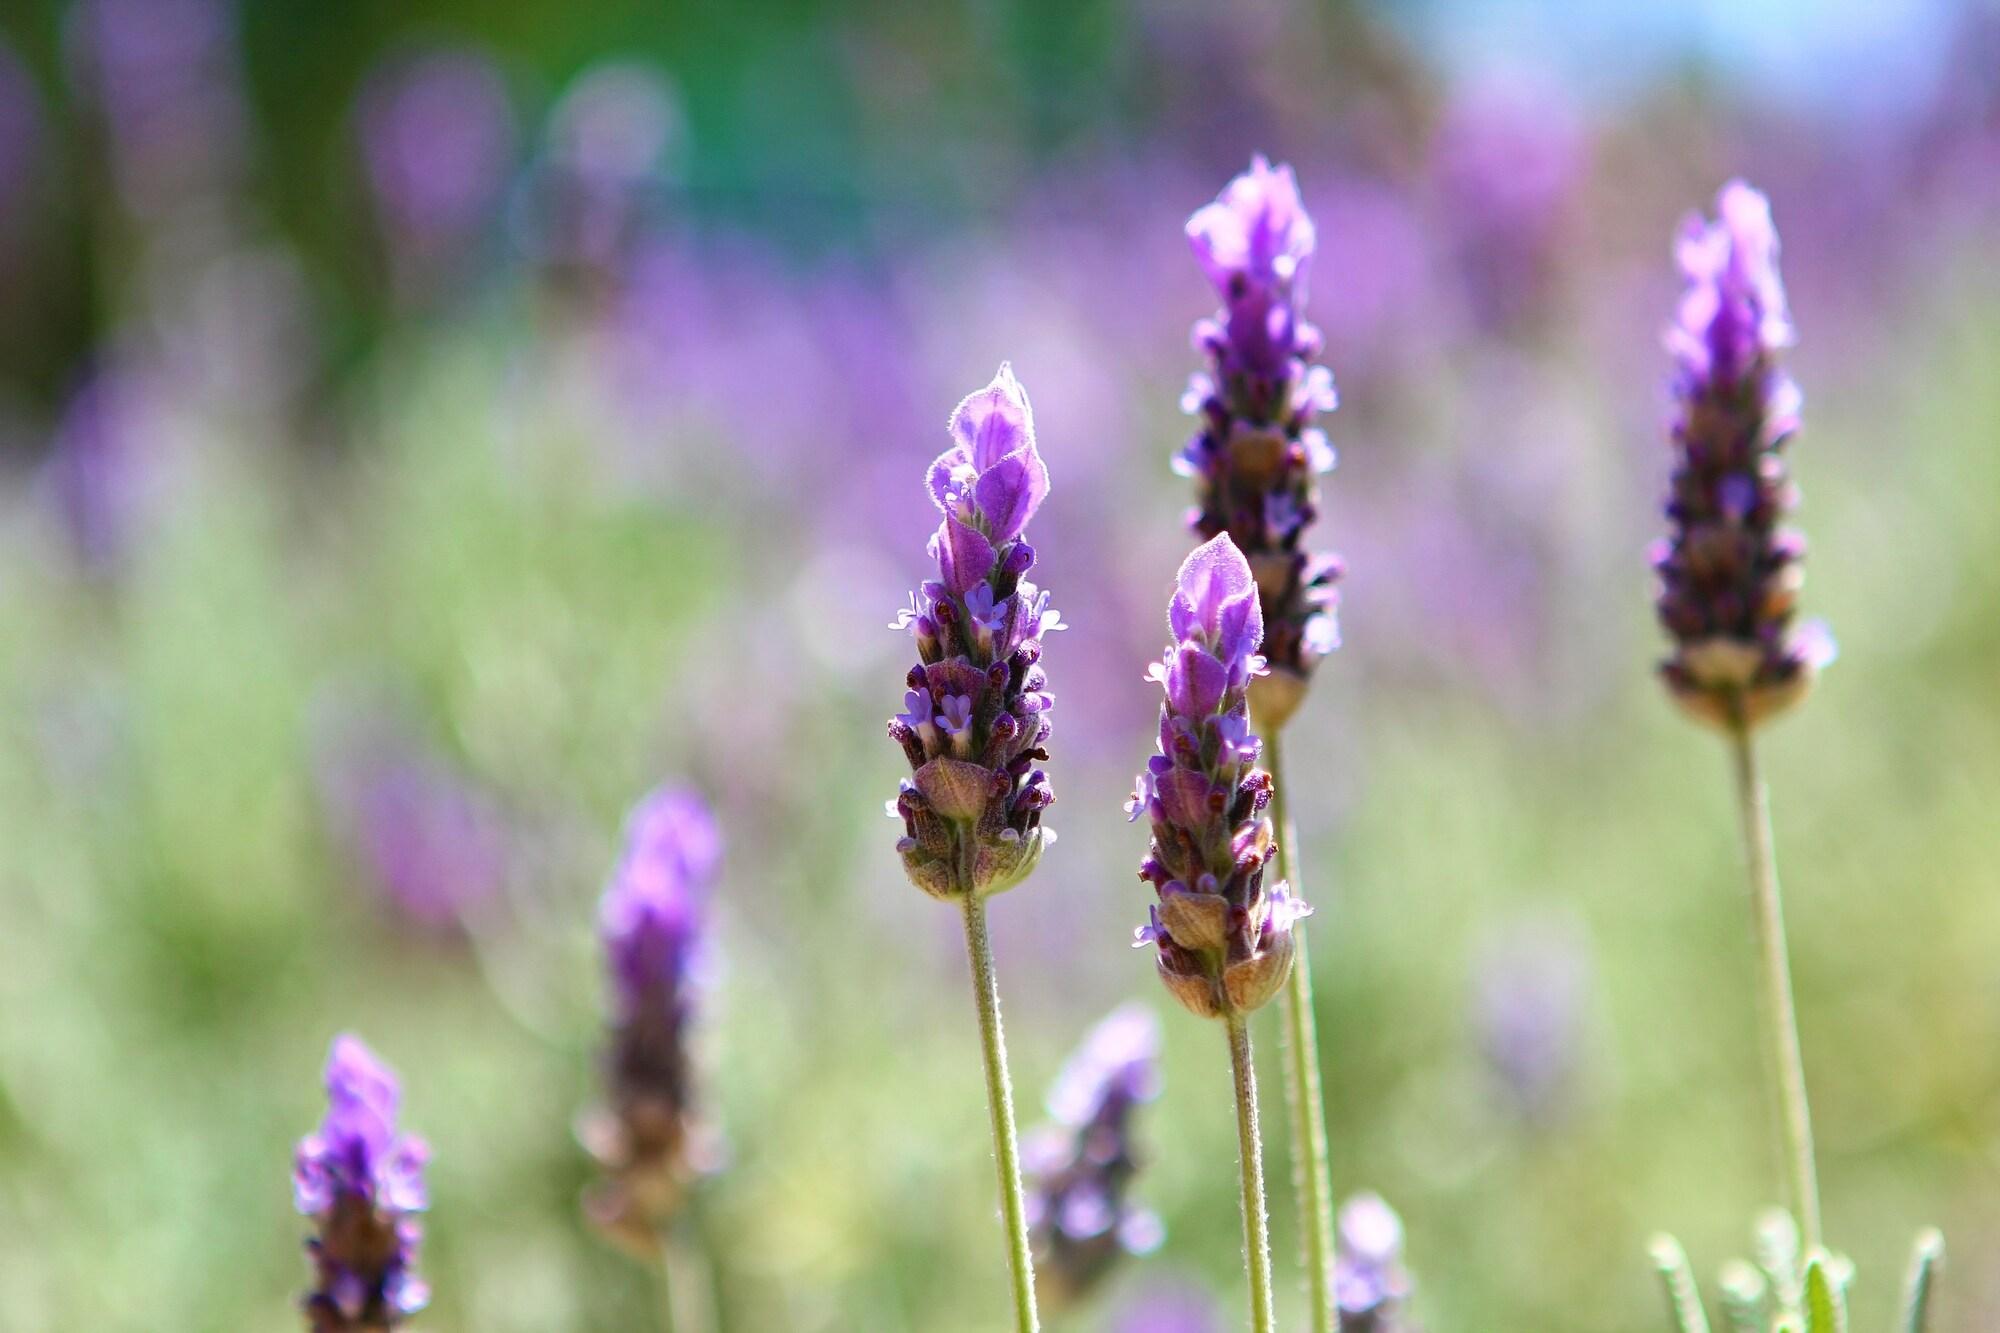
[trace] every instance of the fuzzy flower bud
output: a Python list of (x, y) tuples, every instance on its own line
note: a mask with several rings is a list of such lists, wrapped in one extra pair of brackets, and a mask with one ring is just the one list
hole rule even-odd
[(1158, 944), (1158, 970), (1171, 991), (1191, 1012), (1210, 1017), (1256, 1010), (1282, 986), (1293, 956), (1292, 924), (1311, 911), (1280, 883), (1266, 888), (1263, 874), (1274, 853), (1275, 830), (1266, 811), (1272, 791), (1271, 774), (1255, 766), (1262, 744), (1249, 727), (1248, 692), (1265, 663), (1257, 652), (1264, 625), (1256, 583), (1249, 564), (1225, 533), (1197, 548), (1182, 565), (1168, 615), (1174, 641), (1148, 673), (1165, 691), (1157, 749), (1126, 807), (1131, 819), (1146, 815), (1152, 822), (1152, 842), (1139, 874), (1157, 889), (1158, 901), (1136, 941)]
[(315, 1267), (315, 1286), (302, 1303), (310, 1328), (316, 1333), (377, 1333), (397, 1327), (428, 1304), (428, 1289), (413, 1269), (422, 1230), (414, 1217), (428, 1206), (423, 1172), (429, 1153), (422, 1140), (398, 1133), (399, 1086), (395, 1077), (357, 1037), (336, 1037), (324, 1072), (329, 1108), (319, 1129), (300, 1141), (295, 1154), (294, 1195), (296, 1210), (314, 1220), (318, 1233), (306, 1242)]
[(691, 792), (663, 787), (642, 800), (627, 821), (626, 847), (600, 905), (600, 929), (610, 978), (611, 1037), (603, 1060), (608, 1106), (585, 1117), (579, 1133), (607, 1176), (585, 1199), (586, 1213), (609, 1237), (650, 1254), (658, 1224), (676, 1208), (689, 1178), (699, 1170), (705, 1153), (694, 1112), (688, 1034), (700, 961), (704, 900), (721, 858), (721, 837), (704, 803)]
[(1675, 360), (1674, 464), (1665, 509), (1670, 531), (1652, 555), (1659, 582), (1657, 613), (1674, 646), (1660, 671), (1675, 700), (1695, 718), (1721, 728), (1754, 727), (1798, 701), (1833, 654), (1833, 643), (1822, 625), (1791, 626), (1803, 574), (1804, 540), (1779, 522), (1798, 502), (1782, 450), (1799, 425), (1801, 393), (1778, 364), (1778, 353), (1795, 340), (1778, 267), (1779, 244), (1766, 197), (1738, 180), (1722, 188), (1715, 222), (1691, 215), (1676, 242), (1676, 259), (1688, 283), (1665, 341)]
[(942, 517), (929, 546), (939, 574), (916, 591), (891, 627), (910, 630), (920, 661), (908, 674), (904, 711), (889, 721), (889, 735), (902, 747), (913, 769), (889, 809), (905, 826), (897, 849), (914, 884), (939, 899), (1001, 892), (1025, 879), (1054, 835), (1041, 828), (1041, 810), (1054, 800), (1043, 770), (1053, 699), (1039, 664), (1042, 635), (1063, 626), (1046, 593), (1026, 578), (1035, 556), (1022, 534), (1049, 491), (1048, 473), (1037, 451), (1028, 394), (1004, 363), (990, 385), (961, 401), (948, 424), (954, 444), (930, 466), (927, 488)]
[(1038, 1296), (1052, 1308), (1071, 1305), (1095, 1289), (1123, 1256), (1149, 1253), (1164, 1236), (1157, 1215), (1126, 1203), (1125, 1194), (1138, 1167), (1130, 1126), (1135, 1107), (1158, 1094), (1158, 1024), (1152, 1013), (1140, 1004), (1126, 1004), (1098, 1024), (1065, 1067), (1047, 1102), (1053, 1121), (1024, 1144), (1032, 1179), (1027, 1204)]
[(1395, 1211), (1376, 1194), (1366, 1193), (1353, 1196), (1343, 1204), (1338, 1218), (1339, 1254), (1334, 1277), (1340, 1333), (1417, 1333), (1400, 1312), (1412, 1293), (1413, 1283), (1402, 1262), (1403, 1227)]
[(1194, 254), (1224, 303), (1218, 314), (1195, 325), (1194, 342), (1211, 364), (1192, 378), (1183, 402), (1200, 424), (1175, 461), (1176, 470), (1196, 481), (1197, 499), (1190, 524), (1205, 540), (1227, 531), (1255, 573), (1266, 627), (1264, 650), (1272, 669), (1252, 686), (1260, 726), (1280, 726), (1298, 706), (1315, 663), (1338, 644), (1335, 584), (1343, 569), (1338, 557), (1301, 550), (1302, 536), (1319, 512), (1318, 476), (1334, 466), (1334, 452), (1312, 418), (1338, 403), (1328, 368), (1312, 364), (1322, 348), (1319, 331), (1303, 319), (1307, 273), (1315, 248), (1315, 227), (1301, 204), (1292, 170), (1259, 157), (1215, 201), (1193, 214), (1186, 229)]

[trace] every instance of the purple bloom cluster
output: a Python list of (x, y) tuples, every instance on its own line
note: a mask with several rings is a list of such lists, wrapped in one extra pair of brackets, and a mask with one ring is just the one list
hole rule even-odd
[(1139, 1164), (1130, 1133), (1134, 1108), (1158, 1094), (1158, 1024), (1151, 1011), (1138, 1004), (1126, 1004), (1099, 1023), (1065, 1067), (1047, 1103), (1054, 1121), (1023, 1145), (1032, 1179), (1027, 1207), (1039, 1297), (1051, 1307), (1072, 1304), (1096, 1287), (1124, 1255), (1147, 1253), (1160, 1243), (1164, 1231), (1155, 1213), (1129, 1205), (1124, 1197)]
[(1139, 876), (1155, 885), (1159, 899), (1137, 941), (1157, 943), (1159, 972), (1179, 1001), (1203, 1017), (1250, 1012), (1265, 1003), (1283, 983), (1293, 956), (1292, 924), (1311, 910), (1280, 883), (1266, 888), (1263, 875), (1274, 853), (1274, 824), (1265, 812), (1272, 794), (1272, 776), (1256, 766), (1262, 743), (1249, 727), (1248, 691), (1264, 664), (1257, 651), (1263, 629), (1258, 586), (1243, 553), (1222, 533), (1196, 549), (1181, 566), (1168, 615), (1174, 642), (1149, 674), (1165, 689), (1157, 752), (1139, 778), (1127, 814), (1151, 818), (1153, 839)]
[(1028, 394), (1003, 363), (991, 384), (961, 401), (949, 422), (954, 444), (932, 464), (927, 480), (931, 496), (943, 516), (929, 548), (939, 576), (924, 583), (891, 627), (911, 631), (920, 661), (908, 674), (904, 711), (888, 723), (889, 734), (903, 749), (912, 767), (889, 811), (905, 825), (898, 849), (912, 882), (939, 899), (1001, 892), (1025, 879), (1054, 835), (1041, 827), (1041, 811), (1054, 800), (1044, 771), (1052, 701), (1040, 663), (1043, 635), (1063, 626), (1046, 593), (1026, 578), (1036, 556), (1022, 534), (1050, 488), (1037, 448)]
[(357, 126), (367, 177), (378, 217), (388, 242), (411, 263), (451, 259), (488, 220), (505, 185), (514, 150), (514, 128), (504, 78), (490, 59), (475, 50), (445, 50), (398, 58), (372, 76), (357, 109)]
[(1301, 550), (1302, 535), (1318, 514), (1318, 476), (1334, 467), (1334, 452), (1312, 419), (1338, 403), (1331, 372), (1313, 362), (1321, 350), (1321, 333), (1301, 317), (1316, 234), (1288, 166), (1273, 168), (1260, 156), (1211, 203), (1191, 216), (1186, 229), (1196, 257), (1225, 304), (1215, 317), (1197, 323), (1193, 340), (1211, 364), (1191, 379), (1183, 405), (1198, 417), (1199, 429), (1176, 459), (1176, 469), (1196, 480), (1197, 500), (1190, 523), (1205, 540), (1227, 531), (1255, 571), (1266, 624), (1265, 654), (1273, 669), (1256, 685), (1258, 718), (1265, 727), (1279, 725), (1297, 707), (1316, 661), (1337, 646), (1335, 583), (1343, 570), (1338, 557)]
[(320, 1128), (297, 1144), (293, 1192), (298, 1212), (314, 1219), (319, 1232), (306, 1243), (316, 1268), (316, 1285), (303, 1304), (314, 1333), (374, 1333), (395, 1327), (428, 1304), (428, 1289), (413, 1270), (421, 1231), (414, 1215), (428, 1207), (423, 1171), (429, 1152), (422, 1140), (398, 1133), (399, 1087), (395, 1077), (357, 1037), (345, 1034), (335, 1039), (324, 1074), (329, 1106)]
[(1339, 1252), (1334, 1279), (1340, 1333), (1416, 1333), (1400, 1314), (1414, 1287), (1402, 1262), (1403, 1228), (1395, 1211), (1376, 1194), (1366, 1193), (1350, 1197), (1341, 1208), (1338, 1221)]
[(1675, 699), (1700, 720), (1725, 728), (1753, 727), (1798, 701), (1834, 652), (1823, 626), (1792, 627), (1805, 547), (1801, 536), (1778, 525), (1798, 501), (1782, 450), (1798, 426), (1802, 396), (1778, 363), (1778, 353), (1795, 340), (1778, 268), (1779, 243), (1765, 196), (1738, 180), (1722, 188), (1715, 222), (1691, 215), (1678, 238), (1675, 256), (1688, 284), (1665, 340), (1675, 359), (1674, 463), (1665, 510), (1671, 531), (1652, 556), (1659, 581), (1658, 614), (1675, 645), (1660, 670)]
[(628, 818), (625, 849), (600, 905), (600, 930), (610, 978), (612, 1033), (604, 1063), (609, 1107), (585, 1119), (581, 1136), (608, 1176), (586, 1199), (587, 1212), (611, 1237), (650, 1249), (656, 1224), (673, 1210), (699, 1161), (688, 1036), (701, 948), (704, 899), (721, 861), (721, 836), (705, 804), (692, 792), (665, 787), (648, 795)]

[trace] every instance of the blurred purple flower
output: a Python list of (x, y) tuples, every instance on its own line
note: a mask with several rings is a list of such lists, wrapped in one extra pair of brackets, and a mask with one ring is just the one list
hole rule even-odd
[(1312, 363), (1321, 347), (1319, 331), (1302, 319), (1307, 271), (1315, 250), (1315, 234), (1289, 167), (1272, 168), (1261, 156), (1212, 203), (1195, 213), (1186, 226), (1196, 256), (1225, 304), (1219, 318), (1197, 324), (1194, 342), (1210, 357), (1210, 371), (1194, 376), (1183, 402), (1199, 418), (1200, 428), (1175, 461), (1177, 469), (1195, 480), (1198, 499), (1191, 526), (1206, 540), (1226, 531), (1256, 573), (1271, 671), (1254, 689), (1260, 725), (1279, 726), (1298, 705), (1314, 664), (1337, 645), (1334, 584), (1342, 569), (1337, 558), (1300, 550), (1300, 540), (1319, 510), (1317, 476), (1333, 468), (1334, 453), (1312, 418), (1337, 404), (1330, 371)]
[(503, 886), (509, 863), (508, 827), (491, 799), (424, 744), (391, 710), (342, 706), (323, 706), (317, 725), (315, 757), (322, 810), (331, 830), (393, 909), (406, 921), (433, 932), (452, 933), (464, 929), (468, 916), (493, 905)]
[(1554, 93), (1482, 85), (1458, 94), (1447, 109), (1432, 150), (1443, 227), (1448, 235), (1478, 324), (1487, 329), (1503, 328), (1534, 312), (1544, 301), (1555, 278), (1565, 217), (1584, 174), (1582, 133), (1567, 105)]
[(1114, 1333), (1222, 1333), (1223, 1323), (1216, 1315), (1213, 1301), (1205, 1291), (1193, 1286), (1149, 1280), (1140, 1294), (1126, 1303), (1112, 1319), (1110, 1326)]
[(1197, 1015), (1212, 1017), (1255, 1010), (1278, 991), (1292, 962), (1292, 923), (1310, 912), (1282, 883), (1266, 888), (1263, 874), (1272, 857), (1275, 832), (1266, 811), (1271, 795), (1271, 775), (1253, 765), (1262, 747), (1247, 727), (1249, 684), (1264, 664), (1256, 652), (1264, 629), (1257, 585), (1244, 557), (1224, 533), (1193, 551), (1181, 567), (1168, 615), (1174, 642), (1148, 673), (1164, 690), (1157, 749), (1126, 807), (1131, 818), (1149, 817), (1153, 836), (1139, 876), (1155, 886), (1159, 900), (1136, 941), (1158, 945), (1158, 972), (1176, 998)]
[(240, 82), (233, 13), (224, 0), (83, 0), (70, 15), (71, 55), (104, 120), (109, 137), (114, 179), (129, 211), (150, 219), (234, 180), (242, 166), (248, 132)]
[(1130, 1133), (1134, 1108), (1158, 1094), (1158, 1023), (1149, 1009), (1135, 1003), (1124, 1005), (1098, 1024), (1066, 1066), (1047, 1100), (1055, 1124), (1042, 1127), (1023, 1147), (1029, 1181), (1027, 1207), (1038, 1294), (1049, 1307), (1068, 1306), (1090, 1293), (1125, 1255), (1147, 1254), (1164, 1238), (1157, 1215), (1129, 1205), (1124, 1197), (1139, 1164)]
[(81, 567), (95, 574), (112, 574), (122, 570), (136, 535), (144, 498), (145, 424), (150, 407), (141, 381), (116, 371), (99, 370), (88, 377), (66, 405), (42, 476), (48, 501), (66, 533)]
[(398, 1133), (399, 1086), (394, 1074), (356, 1037), (344, 1034), (334, 1040), (325, 1071), (329, 1108), (319, 1129), (298, 1142), (293, 1193), (298, 1212), (315, 1220), (319, 1232), (306, 1243), (315, 1265), (316, 1284), (302, 1304), (314, 1333), (376, 1333), (399, 1325), (426, 1306), (430, 1292), (414, 1270), (421, 1229), (415, 1217), (429, 1206), (423, 1172), (430, 1153), (424, 1141)]
[(489, 56), (463, 48), (398, 57), (372, 75), (357, 107), (357, 128), (375, 207), (390, 245), (411, 263), (434, 261), (458, 251), (487, 223), (510, 170), (515, 131), (505, 83)]
[(1047, 841), (1040, 814), (1053, 799), (1043, 770), (1053, 700), (1040, 664), (1042, 636), (1063, 626), (1046, 593), (1025, 578), (1036, 558), (1022, 534), (1049, 491), (1049, 476), (1036, 447), (1033, 418), (1026, 392), (1004, 363), (990, 384), (961, 401), (948, 426), (955, 443), (931, 465), (926, 484), (943, 518), (929, 545), (940, 576), (923, 584), (891, 627), (911, 631), (920, 660), (906, 678), (910, 692), (926, 696), (934, 726), (915, 725), (923, 700), (889, 723), (889, 735), (902, 747), (913, 771), (890, 808), (905, 826), (897, 849), (914, 884), (941, 899), (1004, 891), (1031, 873)]
[(1833, 654), (1832, 641), (1820, 625), (1790, 626), (1802, 577), (1803, 538), (1777, 524), (1798, 502), (1782, 451), (1799, 424), (1801, 395), (1777, 360), (1795, 338), (1777, 265), (1779, 244), (1766, 197), (1738, 180), (1722, 188), (1715, 222), (1692, 216), (1683, 224), (1675, 256), (1688, 283), (1665, 341), (1675, 360), (1674, 464), (1665, 511), (1671, 530), (1652, 557), (1659, 579), (1658, 614), (1675, 647), (1660, 671), (1675, 699), (1694, 717), (1720, 727), (1754, 726), (1798, 701)]
[(1403, 1319), (1401, 1312), (1413, 1289), (1411, 1278), (1402, 1263), (1403, 1229), (1399, 1216), (1377, 1194), (1365, 1193), (1350, 1197), (1341, 1207), (1338, 1219), (1339, 1244), (1335, 1275), (1335, 1289), (1340, 1333), (1416, 1333)]
[(535, 260), (564, 275), (603, 278), (620, 274), (653, 211), (683, 129), (676, 89), (651, 66), (635, 61), (602, 64), (578, 77), (550, 113), (543, 151), (531, 177), (522, 224), (524, 243)]
[(721, 833), (702, 798), (687, 789), (661, 788), (646, 796), (627, 819), (626, 845), (600, 905), (599, 925), (611, 986), (611, 1037), (605, 1056), (606, 1108), (585, 1116), (580, 1134), (607, 1176), (585, 1196), (586, 1214), (611, 1238), (649, 1255), (659, 1223), (678, 1205), (689, 1178), (703, 1167), (704, 1150), (696, 1123), (688, 1032), (696, 996), (707, 892), (721, 864)]
[(1591, 957), (1580, 927), (1570, 921), (1520, 924), (1489, 944), (1479, 959), (1473, 995), (1473, 1017), (1480, 1048), (1507, 1103), (1525, 1120), (1544, 1124), (1567, 1111), (1583, 1056), (1585, 1006), (1592, 983)]

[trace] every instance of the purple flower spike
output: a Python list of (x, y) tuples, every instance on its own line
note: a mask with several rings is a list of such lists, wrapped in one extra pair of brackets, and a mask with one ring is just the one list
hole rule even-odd
[(1784, 448), (1799, 425), (1800, 392), (1778, 364), (1778, 353), (1795, 339), (1777, 266), (1779, 244), (1766, 197), (1739, 181), (1723, 187), (1716, 221), (1688, 218), (1676, 243), (1676, 258), (1688, 284), (1664, 341), (1675, 360), (1674, 463), (1665, 510), (1670, 534), (1652, 558), (1659, 582), (1656, 610), (1674, 645), (1660, 672), (1674, 697), (1694, 718), (1724, 729), (1753, 728), (1798, 702), (1833, 655), (1832, 641), (1820, 625), (1792, 627), (1805, 547), (1803, 538), (1779, 525), (1799, 499), (1785, 463)]
[(961, 401), (948, 424), (953, 443), (928, 469), (927, 490), (943, 517), (929, 545), (939, 576), (921, 586), (893, 627), (910, 631), (920, 660), (908, 676), (904, 711), (889, 722), (889, 733), (902, 747), (913, 771), (890, 811), (905, 824), (898, 848), (909, 876), (925, 892), (942, 899), (1004, 891), (1028, 876), (1053, 834), (1041, 828), (1041, 810), (1054, 800), (1040, 763), (1046, 762), (1052, 700), (1040, 662), (1043, 635), (1062, 626), (1045, 593), (1025, 577), (1034, 564), (1034, 552), (1022, 535), (1049, 491), (1048, 473), (1036, 447), (1032, 412), (1026, 392), (1004, 363), (990, 384)]
[(1024, 1147), (1031, 1175), (1028, 1211), (1039, 1298), (1052, 1307), (1070, 1306), (1096, 1288), (1123, 1256), (1149, 1253), (1165, 1236), (1157, 1215), (1128, 1205), (1124, 1197), (1138, 1166), (1129, 1126), (1136, 1106), (1158, 1095), (1158, 1022), (1146, 1007), (1128, 1003), (1099, 1023), (1064, 1068), (1047, 1102), (1054, 1123), (1041, 1129)]
[(1196, 481), (1197, 501), (1191, 524), (1204, 540), (1228, 532), (1254, 572), (1271, 670), (1251, 690), (1260, 726), (1280, 726), (1301, 703), (1313, 666), (1337, 645), (1335, 585), (1342, 571), (1339, 559), (1300, 549), (1304, 532), (1318, 515), (1318, 475), (1333, 467), (1333, 452), (1313, 418), (1336, 405), (1331, 373), (1313, 362), (1321, 350), (1320, 332), (1302, 318), (1306, 277), (1317, 239), (1289, 167), (1271, 167), (1261, 156), (1186, 224), (1193, 251), (1224, 304), (1216, 316), (1196, 324), (1193, 340), (1211, 364), (1191, 380), (1184, 402), (1199, 420), (1198, 430), (1176, 459), (1176, 468)]
[(297, 1211), (315, 1220), (319, 1232), (306, 1243), (316, 1269), (316, 1284), (302, 1304), (313, 1333), (372, 1333), (397, 1327), (428, 1304), (428, 1289), (413, 1271), (422, 1230), (414, 1217), (428, 1206), (423, 1173), (429, 1152), (422, 1140), (398, 1133), (400, 1092), (395, 1076), (356, 1036), (336, 1037), (324, 1072), (329, 1108), (320, 1128), (300, 1141), (295, 1155), (294, 1192)]
[(1367, 1192), (1347, 1199), (1338, 1216), (1339, 1256), (1334, 1279), (1340, 1333), (1418, 1333), (1401, 1313), (1413, 1290), (1412, 1279), (1402, 1263), (1403, 1227), (1395, 1211), (1377, 1195)]
[(583, 1121), (582, 1138), (607, 1175), (585, 1198), (586, 1213), (613, 1239), (649, 1254), (660, 1221), (672, 1212), (706, 1154), (694, 1115), (688, 1034), (700, 964), (705, 899), (721, 858), (721, 836), (704, 802), (690, 791), (663, 787), (644, 798), (627, 820), (626, 846), (600, 905), (600, 927), (611, 986), (612, 1029), (604, 1064), (609, 1104)]
[(1165, 692), (1157, 753), (1140, 776), (1127, 812), (1150, 817), (1153, 838), (1139, 875), (1155, 886), (1159, 901), (1137, 941), (1157, 944), (1160, 976), (1184, 1006), (1204, 1017), (1250, 1012), (1265, 1003), (1284, 982), (1294, 953), (1292, 925), (1311, 911), (1282, 884), (1264, 885), (1264, 871), (1274, 853), (1275, 829), (1266, 811), (1273, 790), (1270, 774), (1254, 766), (1262, 746), (1249, 726), (1249, 692), (1265, 665), (1258, 652), (1262, 623), (1257, 588), (1248, 563), (1225, 533), (1200, 546), (1183, 562), (1168, 613), (1175, 641), (1150, 673)]

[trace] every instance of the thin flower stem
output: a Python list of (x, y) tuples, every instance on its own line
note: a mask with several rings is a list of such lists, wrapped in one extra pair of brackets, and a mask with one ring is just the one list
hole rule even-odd
[(658, 1322), (660, 1333), (676, 1333), (675, 1302), (675, 1292), (672, 1271), (673, 1266), (670, 1240), (664, 1228), (659, 1232), (654, 1265), (659, 1299)]
[[(1335, 1326), (1333, 1278), (1335, 1255), (1334, 1210), (1313, 997), (1313, 983), (1307, 945), (1309, 932), (1301, 925), (1293, 926), (1294, 958), (1283, 996), (1287, 1052), (1285, 1085), (1292, 1133), (1291, 1157), (1312, 1314), (1312, 1333), (1331, 1333)], [(1264, 738), (1266, 764), (1273, 777), (1273, 810), (1278, 829), (1278, 870), (1295, 898), (1303, 898), (1297, 851), (1298, 837), (1290, 815), (1279, 730), (1273, 727)]]
[(1007, 1233), (1013, 1299), (1018, 1333), (1034, 1333), (1039, 1328), (1035, 1302), (1034, 1279), (1025, 1217), (1017, 1136), (1000, 1010), (1000, 1000), (992, 956), (984, 899), (975, 893), (966, 893), (963, 898), (967, 949), (972, 969), (1004, 1223)]
[(1808, 1250), (1823, 1244), (1812, 1132), (1770, 821), (1767, 791), (1760, 773), (1750, 728), (1739, 721), (1730, 731), (1740, 817), (1750, 870), (1754, 927), (1759, 958), (1763, 1024), (1771, 1068), (1778, 1083), (1790, 1198)]
[(1232, 1011), (1225, 1016), (1233, 1077), (1238, 1126), (1246, 1259), (1250, 1291), (1253, 1333), (1272, 1333), (1273, 1323), (1268, 1230), (1256, 1084), (1250, 1037), (1244, 1015)]

